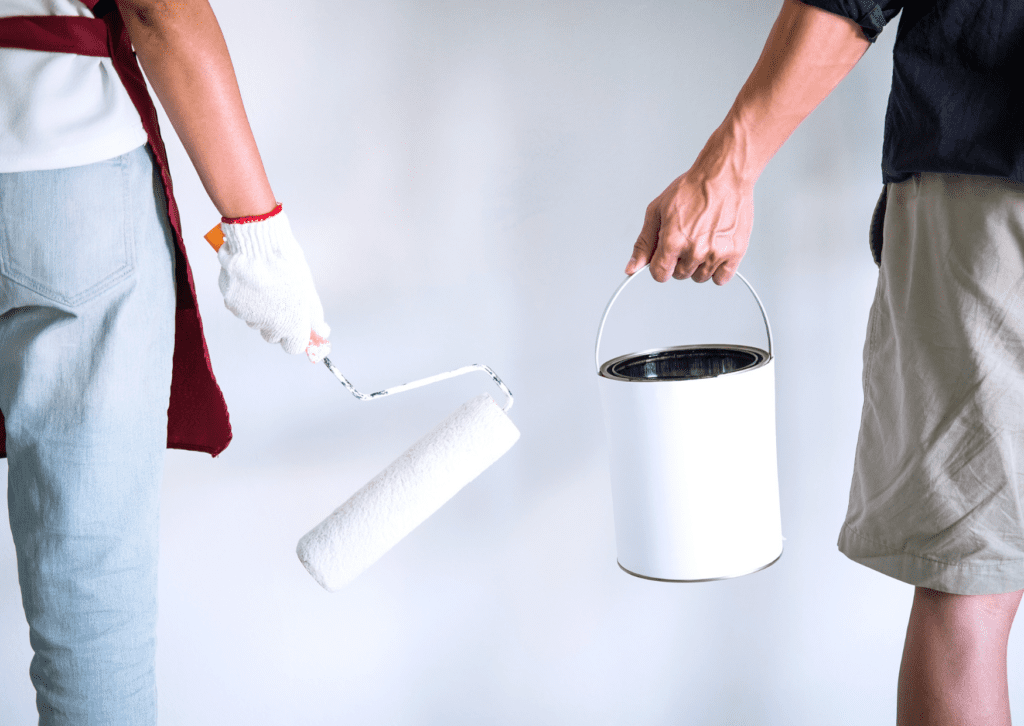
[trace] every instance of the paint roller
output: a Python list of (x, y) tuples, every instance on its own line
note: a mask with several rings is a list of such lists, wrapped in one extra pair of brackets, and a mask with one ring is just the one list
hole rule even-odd
[[(479, 370), (488, 373), (506, 396), (506, 404), (502, 408), (486, 393), (467, 402), (440, 423), (299, 540), (296, 551), (301, 562), (317, 582), (332, 593), (353, 580), (509, 450), (521, 434), (506, 414), (513, 404), (513, 395), (493, 370), (483, 364), (475, 364), (369, 394), (360, 393), (325, 356), (322, 362), (341, 383), (359, 400), (369, 400), (402, 392)], [(204, 236), (216, 251), (223, 243), (223, 234), (219, 225)], [(312, 331), (308, 351), (327, 342)]]

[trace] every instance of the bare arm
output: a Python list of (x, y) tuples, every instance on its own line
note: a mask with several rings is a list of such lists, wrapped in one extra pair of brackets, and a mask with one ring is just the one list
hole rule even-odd
[(871, 46), (856, 22), (794, 0), (785, 0), (759, 59), (721, 126), (714, 132), (692, 166), (648, 206), (643, 228), (626, 271), (628, 275), (650, 262), (652, 276), (661, 283), (672, 277), (703, 282), (713, 278), (720, 285), (732, 278), (746, 250), (753, 221), (753, 187), (765, 166), (805, 117), (838, 85)]
[(207, 0), (117, 0), (141, 66), (186, 150), (208, 194), (221, 215), (229, 218), (265, 214), (277, 205), (247, 119), (226, 44), (215, 16)]

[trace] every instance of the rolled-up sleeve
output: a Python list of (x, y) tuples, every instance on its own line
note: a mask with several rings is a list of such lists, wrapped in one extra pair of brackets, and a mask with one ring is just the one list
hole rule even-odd
[(905, 4), (905, 0), (880, 0), (876, 2), (872, 0), (798, 0), (804, 4), (813, 6), (850, 19), (860, 25), (868, 41), (874, 43), (884, 26), (897, 15)]

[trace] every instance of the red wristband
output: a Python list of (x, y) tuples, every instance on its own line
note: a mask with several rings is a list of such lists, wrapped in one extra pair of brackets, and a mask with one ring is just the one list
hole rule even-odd
[(276, 215), (282, 211), (282, 204), (278, 203), (276, 207), (272, 211), (262, 215), (236, 218), (230, 218), (222, 217), (222, 222), (230, 224), (240, 224), (252, 222), (263, 221)]

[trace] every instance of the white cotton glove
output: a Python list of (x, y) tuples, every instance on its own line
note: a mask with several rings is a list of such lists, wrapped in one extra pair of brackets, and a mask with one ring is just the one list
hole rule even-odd
[(305, 350), (312, 363), (320, 362), (330, 351), (330, 343), (326, 341), (331, 330), (324, 320), (323, 308), (302, 251), (291, 230), (286, 214), (281, 211), (265, 220), (238, 223), (221, 222), (224, 241), (217, 252), (221, 267), (219, 285), (227, 308), (251, 327), (259, 329), (264, 339), (271, 343), (279, 343), (288, 354), (296, 354)]

